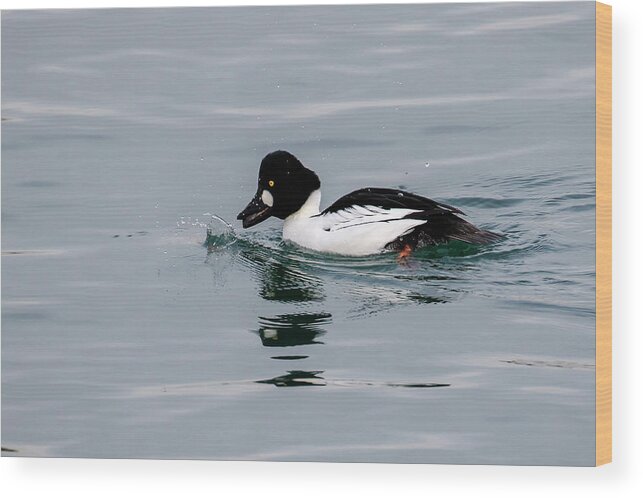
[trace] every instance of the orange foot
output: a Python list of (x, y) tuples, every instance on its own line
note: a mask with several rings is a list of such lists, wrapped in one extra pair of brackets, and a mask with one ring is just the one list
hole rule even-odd
[(410, 245), (406, 244), (402, 250), (400, 252), (397, 257), (397, 260), (398, 264), (406, 264), (410, 255), (411, 255), (412, 251), (412, 249)]

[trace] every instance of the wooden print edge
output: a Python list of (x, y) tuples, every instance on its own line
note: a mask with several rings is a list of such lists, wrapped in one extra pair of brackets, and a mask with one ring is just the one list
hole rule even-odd
[(595, 462), (596, 466), (612, 462), (612, 251), (611, 201), (612, 179), (612, 6), (596, 2), (596, 203), (596, 391), (596, 445)]

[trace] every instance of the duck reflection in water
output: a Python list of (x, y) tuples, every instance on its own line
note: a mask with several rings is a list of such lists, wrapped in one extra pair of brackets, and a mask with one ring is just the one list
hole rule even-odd
[(266, 250), (244, 250), (239, 253), (241, 263), (248, 267), (257, 278), (259, 285), (258, 293), (264, 300), (288, 303), (319, 302), (325, 300), (325, 295), (322, 280), (306, 271), (295, 261), (288, 259), (283, 260), (284, 256), (275, 254)]
[[(363, 261), (355, 262), (355, 269), (345, 261), (326, 264), (298, 253), (289, 248), (273, 247), (238, 239), (235, 245), (224, 246), (224, 252), (211, 243), (212, 238), (205, 240), (208, 248), (208, 260), (214, 271), (215, 280), (225, 284), (225, 270), (234, 262), (248, 269), (256, 282), (258, 295), (264, 300), (296, 305), (326, 302), (325, 284), (330, 281), (335, 289), (344, 294), (352, 305), (347, 311), (348, 318), (358, 318), (379, 313), (400, 305), (437, 304), (450, 301), (452, 296), (459, 293), (459, 288), (447, 284), (454, 280), (438, 268), (427, 275), (396, 271), (390, 267), (390, 262), (376, 259), (373, 266), (365, 266)], [(232, 259), (225, 258), (228, 254)]]
[(295, 313), (293, 314), (284, 314), (269, 318), (265, 317), (259, 317), (259, 328), (256, 332), (259, 336), (264, 346), (271, 347), (286, 347), (313, 344), (324, 344), (316, 339), (327, 332), (321, 326), (330, 324), (332, 316), (328, 313)]
[(446, 383), (419, 382), (403, 383), (357, 380), (326, 379), (320, 375), (324, 373), (324, 371), (316, 371), (290, 370), (285, 374), (269, 379), (255, 381), (255, 383), (264, 384), (270, 384), (279, 387), (324, 386), (343, 387), (385, 387), (409, 389), (416, 389), (439, 388), (450, 387), (450, 384)]
[[(237, 246), (234, 255), (235, 260), (250, 270), (257, 283), (259, 296), (265, 300), (297, 306), (297, 313), (286, 313), (268, 317), (258, 316), (259, 327), (251, 331), (260, 338), (262, 346), (270, 348), (283, 348), (302, 347), (325, 343), (320, 339), (327, 333), (327, 329), (332, 323), (332, 315), (324, 311), (303, 311), (307, 304), (317, 307), (326, 300), (322, 278), (314, 274), (315, 270), (294, 258), (289, 258), (289, 253), (254, 245), (250, 247)], [(403, 274), (390, 276), (395, 284), (391, 287), (352, 280), (346, 292), (355, 306), (349, 313), (349, 317), (355, 318), (379, 312), (396, 305), (415, 303), (430, 304), (447, 302), (445, 298), (427, 295), (408, 289), (400, 288), (408, 277)], [(349, 379), (328, 379), (323, 376), (325, 370), (313, 370), (293, 369), (274, 377), (253, 381), (259, 384), (267, 384), (277, 387), (302, 387), (311, 386), (360, 387), (423, 388), (446, 387), (450, 384), (416, 382), (402, 383)], [(303, 360), (309, 358), (306, 354), (272, 355), (275, 360)], [(443, 277), (437, 276), (430, 279), (438, 281)]]
[(271, 384), (277, 387), (290, 387), (313, 386), (325, 386), (326, 382), (324, 378), (319, 375), (323, 373), (323, 371), (312, 371), (292, 370), (283, 375), (269, 379), (256, 381), (256, 383), (265, 384)]
[[(254, 332), (260, 337), (263, 346), (270, 347), (289, 347), (316, 344), (324, 344), (317, 338), (327, 332), (321, 326), (331, 323), (331, 313), (295, 313), (280, 315), (269, 318), (259, 317), (260, 328)], [(293, 370), (271, 379), (260, 380), (256, 383), (272, 384), (278, 387), (309, 386), (322, 386), (327, 384), (320, 375), (324, 371), (313, 371)], [(280, 355), (271, 357), (278, 360), (301, 360), (309, 357), (306, 355)]]

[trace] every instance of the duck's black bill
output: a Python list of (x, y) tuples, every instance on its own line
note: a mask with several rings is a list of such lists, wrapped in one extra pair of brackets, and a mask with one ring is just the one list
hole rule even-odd
[(260, 192), (259, 191), (252, 200), (241, 213), (238, 214), (237, 219), (242, 221), (243, 228), (249, 228), (263, 221), (271, 216), (272, 208), (262, 201)]

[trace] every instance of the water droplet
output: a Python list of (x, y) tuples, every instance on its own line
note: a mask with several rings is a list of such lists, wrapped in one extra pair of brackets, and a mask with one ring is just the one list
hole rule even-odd
[(401, 192), (400, 191), (397, 195), (400, 197), (402, 197), (405, 195)]
[(430, 163), (428, 162), (425, 163), (425, 168), (428, 168), (430, 165)]

